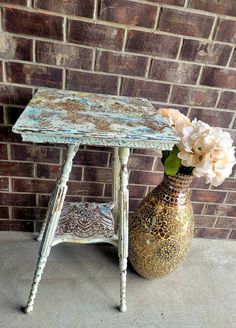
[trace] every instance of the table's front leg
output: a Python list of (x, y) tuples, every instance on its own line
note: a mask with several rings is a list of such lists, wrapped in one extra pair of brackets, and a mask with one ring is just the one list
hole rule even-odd
[(119, 148), (119, 156), (121, 168), (120, 169), (120, 179), (119, 202), (119, 216), (118, 239), (119, 264), (120, 272), (120, 311), (125, 313), (126, 309), (126, 282), (127, 268), (128, 246), (128, 222), (129, 202), (128, 179), (128, 171), (127, 167), (129, 155), (129, 148)]
[(119, 203), (119, 199), (120, 179), (120, 162), (118, 153), (118, 149), (116, 146), (113, 150), (112, 163), (112, 198), (114, 205), (113, 212), (112, 210), (115, 221), (115, 232), (117, 232), (118, 222), (118, 215)]
[(74, 145), (69, 145), (66, 160), (63, 166), (60, 177), (55, 188), (49, 207), (48, 212), (48, 217), (40, 246), (39, 255), (35, 272), (32, 285), (30, 292), (29, 299), (25, 311), (27, 314), (33, 310), (33, 306), (39, 284), (48, 256), (50, 252), (52, 243), (58, 223), (61, 213), (63, 205), (67, 190), (67, 184), (72, 167), (74, 157), (79, 147)]

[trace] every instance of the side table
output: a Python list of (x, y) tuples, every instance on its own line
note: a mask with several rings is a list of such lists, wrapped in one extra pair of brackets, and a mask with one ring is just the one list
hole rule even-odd
[[(120, 312), (126, 312), (126, 279), (128, 248), (128, 205), (129, 199), (127, 166), (130, 148), (171, 149), (178, 140), (173, 131), (148, 100), (140, 98), (134, 98), (77, 92), (64, 91), (53, 89), (39, 89), (13, 127), (13, 132), (21, 134), (24, 141), (38, 143), (54, 143), (67, 144), (67, 155), (54, 190), (51, 196), (47, 212), (38, 238), (41, 242), (37, 264), (28, 302), (24, 312), (28, 313), (32, 311), (40, 279), (52, 246), (62, 242), (92, 243), (99, 242), (108, 242), (118, 247), (120, 275)], [(72, 167), (73, 160), (80, 145), (108, 146), (114, 148), (113, 159), (112, 203), (108, 204), (84, 203), (64, 203), (67, 190), (67, 184)]]

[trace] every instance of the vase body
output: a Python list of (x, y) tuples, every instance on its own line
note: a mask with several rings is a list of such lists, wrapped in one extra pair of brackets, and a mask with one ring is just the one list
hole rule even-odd
[(192, 179), (191, 175), (178, 174), (174, 176), (164, 176), (162, 183), (155, 188), (152, 192), (147, 195), (139, 205), (130, 219), (129, 230), (129, 260), (136, 271), (142, 276), (148, 279), (161, 277), (166, 275), (173, 271), (183, 259), (186, 255), (189, 249), (193, 236), (194, 230), (193, 211), (189, 196), (189, 185)]

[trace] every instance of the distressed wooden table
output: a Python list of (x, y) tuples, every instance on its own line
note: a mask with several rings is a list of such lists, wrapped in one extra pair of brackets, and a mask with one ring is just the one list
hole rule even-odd
[[(128, 251), (128, 175), (127, 166), (129, 155), (129, 148), (171, 149), (178, 139), (162, 117), (157, 112), (148, 100), (139, 98), (134, 98), (77, 92), (73, 92), (50, 89), (39, 89), (13, 127), (13, 132), (21, 134), (24, 141), (38, 143), (60, 143), (68, 145), (67, 155), (54, 190), (51, 196), (47, 212), (38, 238), (41, 242), (37, 264), (28, 302), (24, 312), (28, 313), (32, 311), (34, 302), (40, 279), (52, 246), (62, 242), (76, 242), (80, 243), (105, 242), (118, 246), (118, 250), (120, 274), (120, 312), (126, 312), (126, 275)], [(113, 160), (112, 202), (107, 204), (85, 203), (64, 203), (67, 190), (67, 184), (72, 167), (73, 159), (80, 145), (89, 145), (114, 147)]]

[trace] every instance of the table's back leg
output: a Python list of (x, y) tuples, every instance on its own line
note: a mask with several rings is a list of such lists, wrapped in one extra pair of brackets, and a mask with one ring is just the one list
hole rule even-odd
[(48, 219), (45, 226), (45, 229), (39, 251), (39, 255), (31, 289), (28, 302), (24, 312), (28, 313), (33, 310), (33, 306), (37, 291), (39, 282), (40, 282), (43, 271), (44, 268), (51, 249), (51, 245), (53, 240), (60, 216), (66, 194), (67, 190), (67, 184), (72, 167), (74, 157), (79, 147), (74, 145), (69, 145), (66, 160), (63, 166), (60, 177), (54, 190), (53, 194), (48, 211)]
[(129, 155), (129, 148), (119, 148), (119, 157), (121, 166), (120, 173), (120, 179), (119, 202), (119, 217), (118, 240), (119, 263), (120, 273), (120, 311), (125, 313), (126, 309), (126, 282), (127, 268), (128, 246), (128, 221), (129, 201), (128, 180), (128, 171), (127, 167)]
[(115, 221), (115, 232), (117, 231), (118, 217), (118, 201), (120, 185), (120, 162), (118, 153), (118, 149), (116, 146), (113, 150), (112, 165), (112, 198), (114, 205), (113, 212), (112, 210)]

